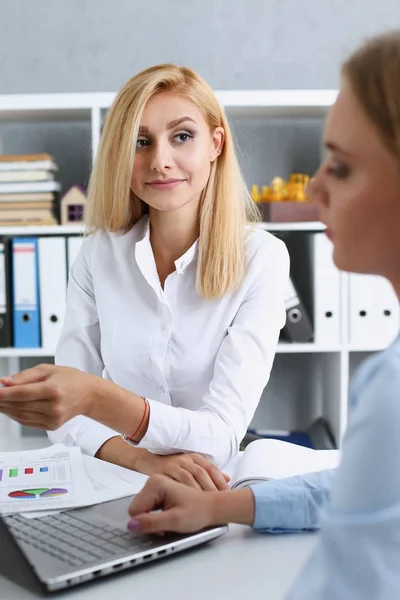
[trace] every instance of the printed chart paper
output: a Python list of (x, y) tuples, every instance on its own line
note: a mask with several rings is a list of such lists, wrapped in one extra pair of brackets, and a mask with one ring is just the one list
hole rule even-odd
[(38, 450), (17, 452), (0, 452), (0, 514), (24, 513), (29, 511), (62, 509), (76, 507), (87, 503), (92, 490), (83, 465), (80, 449), (76, 447), (65, 447), (61, 443), (53, 446)]

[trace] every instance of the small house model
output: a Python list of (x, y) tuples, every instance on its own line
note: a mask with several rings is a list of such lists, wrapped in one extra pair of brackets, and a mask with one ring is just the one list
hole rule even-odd
[(83, 188), (77, 185), (74, 185), (63, 195), (60, 201), (61, 209), (61, 225), (76, 224), (83, 220), (86, 206), (87, 198)]

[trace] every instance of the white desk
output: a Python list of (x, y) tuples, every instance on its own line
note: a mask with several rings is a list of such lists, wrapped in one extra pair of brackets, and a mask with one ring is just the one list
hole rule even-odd
[[(71, 600), (173, 600), (244, 600), (248, 598), (271, 600), (282, 600), (300, 571), (316, 542), (317, 534), (294, 534), (272, 535), (257, 534), (249, 528), (232, 524), (228, 533), (220, 538), (204, 546), (171, 558), (118, 574), (83, 586), (79, 586), (61, 594), (60, 598)], [(0, 600), (30, 600), (39, 597), (0, 576)], [(27, 439), (11, 445), (3, 442), (1, 450), (18, 450), (45, 446), (47, 440)]]

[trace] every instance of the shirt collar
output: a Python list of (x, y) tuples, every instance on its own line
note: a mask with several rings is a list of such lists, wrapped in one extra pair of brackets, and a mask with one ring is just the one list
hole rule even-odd
[[(139, 253), (143, 255), (143, 253), (147, 254), (150, 252), (153, 257), (154, 269), (155, 267), (154, 257), (150, 242), (150, 222), (148, 216), (143, 217), (143, 232), (138, 242), (136, 242), (136, 253), (139, 249)], [(182, 274), (193, 260), (196, 257), (198, 245), (198, 240), (196, 240), (192, 246), (180, 257), (174, 262), (177, 274)], [(137, 252), (135, 256), (138, 256)]]
[(197, 251), (198, 243), (197, 239), (192, 246), (179, 258), (174, 262), (176, 270), (178, 274), (182, 274), (190, 263), (193, 261), (196, 255)]
[(159, 293), (160, 284), (156, 266), (150, 242), (150, 229), (148, 216), (144, 216), (139, 222), (137, 226), (142, 228), (142, 233), (139, 234), (139, 240), (135, 243), (135, 247), (134, 249), (136, 261), (143, 275), (151, 287)]

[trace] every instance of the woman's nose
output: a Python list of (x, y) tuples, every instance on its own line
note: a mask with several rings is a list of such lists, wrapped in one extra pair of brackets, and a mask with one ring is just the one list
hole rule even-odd
[(172, 165), (172, 161), (171, 150), (168, 144), (163, 142), (158, 142), (153, 145), (151, 156), (151, 170), (158, 171), (168, 170)]
[(304, 189), (304, 193), (308, 200), (313, 201), (314, 188), (315, 178), (316, 177), (311, 177)]
[(314, 202), (323, 203), (325, 194), (324, 188), (322, 180), (321, 169), (318, 170), (310, 179), (305, 188), (305, 195), (309, 201)]

